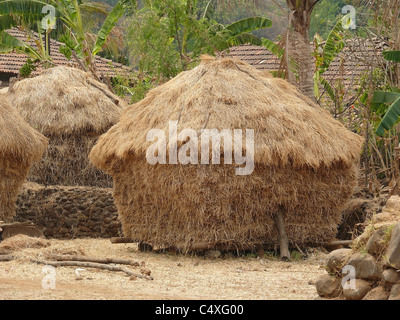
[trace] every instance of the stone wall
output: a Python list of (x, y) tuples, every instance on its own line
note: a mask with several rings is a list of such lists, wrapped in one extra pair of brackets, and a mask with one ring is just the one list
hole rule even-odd
[(114, 204), (112, 194), (112, 189), (107, 188), (85, 187), (52, 186), (46, 187), (34, 184), (30, 184), (24, 186), (17, 200), (17, 213), (13, 220), (21, 222), (29, 220), (33, 222), (38, 228), (42, 230), (44, 235), (49, 238), (65, 239), (82, 238), (107, 238), (120, 236), (121, 228), (118, 218), (117, 208)]
[(332, 252), (328, 255), (326, 263), (327, 274), (319, 278), (316, 282), (316, 288), (319, 296), (325, 299), (370, 300), (400, 300), (400, 196), (392, 196), (387, 202), (381, 213), (372, 216), (370, 223), (359, 237), (355, 239), (351, 249), (339, 249)]

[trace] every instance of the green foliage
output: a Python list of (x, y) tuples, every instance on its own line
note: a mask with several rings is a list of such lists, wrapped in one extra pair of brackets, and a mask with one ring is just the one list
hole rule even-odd
[(342, 22), (349, 17), (346, 15), (338, 20), (335, 25), (330, 31), (326, 41), (323, 42), (321, 37), (317, 35), (314, 38), (315, 49), (314, 54), (316, 66), (316, 70), (314, 74), (314, 94), (317, 100), (320, 94), (319, 89), (320, 83), (322, 85), (332, 101), (336, 102), (338, 98), (336, 94), (335, 90), (327, 80), (322, 76), (330, 66), (332, 62), (343, 49), (345, 45), (346, 31), (343, 27)]
[(74, 49), (74, 41), (73, 41), (68, 33), (65, 33), (59, 37), (59, 41), (65, 44), (64, 46), (60, 46), (59, 50), (69, 61), (72, 57), (72, 52)]
[[(95, 56), (103, 47), (111, 31), (123, 14), (125, 9), (124, 5), (128, 0), (120, 0), (115, 7), (106, 17), (94, 43), (91, 40), (91, 35), (87, 34), (83, 17), (83, 13), (100, 13), (106, 15), (107, 13), (104, 6), (78, 0), (0, 0), (0, 32), (12, 26), (24, 24), (28, 32), (32, 26), (33, 21), (37, 22), (38, 31), (41, 27), (39, 23), (45, 16), (42, 12), (43, 7), (48, 4), (52, 5), (55, 9), (57, 20), (62, 22), (64, 29), (64, 36), (60, 39), (65, 41), (65, 45), (59, 50), (63, 53), (70, 59), (74, 50), (78, 56), (86, 67), (91, 67)], [(0, 44), (0, 46), (13, 48), (26, 49), (26, 46), (16, 43), (14, 39), (8, 37), (9, 42)]]
[[(377, 136), (383, 136), (385, 133), (385, 129), (390, 130), (398, 121), (400, 117), (400, 94), (398, 88), (391, 90), (395, 92), (375, 91), (374, 94), (372, 107), (376, 110), (381, 110), (382, 107), (389, 106), (376, 131)], [(391, 61), (400, 62), (400, 51), (387, 51), (382, 54), (386, 60)]]
[(303, 254), (296, 250), (292, 250), (294, 251), (291, 251), (291, 260), (294, 261), (299, 261), (303, 259)]
[(28, 58), (26, 63), (23, 65), (19, 71), (19, 75), (23, 78), (29, 77), (34, 70), (36, 70), (36, 67), (35, 62), (37, 62), (38, 61), (34, 61), (29, 58)]
[[(138, 67), (140, 79), (151, 79), (150, 82), (161, 83), (176, 75), (180, 72), (196, 65), (201, 54), (213, 54), (227, 49), (232, 46), (247, 43), (262, 44), (261, 39), (250, 33), (251, 31), (271, 27), (273, 21), (260, 17), (249, 17), (229, 24), (225, 26), (210, 18), (209, 9), (202, 11), (196, 0), (145, 0), (141, 8), (133, 11), (130, 17), (131, 23), (128, 29), (128, 34), (127, 38), (133, 59), (133, 63)], [(137, 85), (146, 91), (149, 81), (141, 80)]]
[(240, 20), (251, 17), (258, 16), (269, 18), (274, 22), (271, 28), (255, 30), (251, 33), (260, 38), (275, 39), (284, 32), (287, 26), (287, 14), (281, 10), (286, 7), (285, 0), (271, 0), (259, 1), (237, 0), (222, 1), (220, 0), (198, 0), (197, 3), (200, 13), (202, 19), (206, 13), (205, 18), (215, 21), (223, 25), (228, 25)]
[(123, 1), (119, 1), (107, 16), (101, 28), (97, 34), (97, 38), (93, 49), (92, 50), (92, 54), (95, 55), (100, 51), (106, 42), (106, 41), (112, 30), (123, 15), (125, 10), (125, 0), (121, 0)]
[(6, 30), (13, 26), (23, 23), (33, 25), (35, 24), (45, 16), (42, 12), (43, 6), (47, 4), (46, 1), (34, 0), (0, 0), (0, 31)]
[(268, 50), (279, 58), (281, 58), (283, 55), (285, 50), (282, 48), (276, 43), (275, 42), (268, 39), (263, 38), (262, 41), (262, 46), (263, 46), (268, 49)]
[(313, 11), (311, 20), (310, 29), (310, 38), (313, 39), (315, 34), (319, 34), (322, 39), (327, 39), (332, 29), (336, 25), (337, 21), (341, 18), (342, 14), (342, 9), (347, 3), (347, 1), (341, 0), (321, 0), (315, 7)]
[(400, 51), (385, 51), (387, 52), (383, 52), (383, 55), (386, 60), (400, 63)]
[(392, 103), (387, 110), (376, 131), (377, 136), (383, 136), (385, 133), (385, 129), (388, 130), (395, 124), (398, 122), (400, 115), (400, 93), (382, 92), (378, 91), (374, 93), (373, 103), (376, 105), (380, 105), (385, 104)]
[(43, 42), (41, 36), (39, 40), (36, 40), (37, 50), (31, 46), (24, 42), (18, 39), (4, 31), (0, 31), (0, 53), (8, 53), (14, 51), (25, 54), (36, 61), (48, 62), (51, 60), (44, 48)]

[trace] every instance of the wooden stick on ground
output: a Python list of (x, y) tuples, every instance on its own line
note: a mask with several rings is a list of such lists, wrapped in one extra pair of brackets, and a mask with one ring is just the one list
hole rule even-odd
[(15, 257), (11, 255), (0, 255), (0, 261), (11, 261), (15, 259)]
[(3, 228), (19, 226), (34, 226), (34, 224), (30, 221), (21, 222), (5, 223), (1, 221), (0, 223), (0, 227)]
[(141, 262), (124, 259), (119, 259), (107, 258), (103, 259), (95, 258), (91, 258), (82, 256), (66, 255), (49, 255), (48, 257), (55, 260), (60, 261), (73, 261), (90, 262), (106, 264), (119, 264), (128, 265), (136, 267), (138, 267), (142, 264), (139, 263)]
[(335, 240), (330, 242), (324, 243), (324, 246), (350, 246), (355, 242), (352, 240)]
[(122, 243), (136, 243), (140, 241), (137, 241), (137, 240), (125, 237), (113, 237), (110, 239), (111, 243), (115, 244)]
[(285, 229), (283, 215), (284, 211), (282, 207), (280, 207), (274, 217), (276, 228), (278, 232), (279, 245), (280, 249), (280, 256), (282, 261), (289, 261), (290, 259), (289, 242)]
[(125, 267), (96, 263), (91, 262), (71, 261), (48, 261), (34, 259), (30, 261), (40, 264), (48, 265), (56, 267), (67, 266), (73, 266), (80, 267), (93, 268), (102, 269), (110, 271), (120, 271), (126, 273), (127, 275), (148, 280), (153, 280), (153, 277), (146, 275), (142, 275), (134, 273)]

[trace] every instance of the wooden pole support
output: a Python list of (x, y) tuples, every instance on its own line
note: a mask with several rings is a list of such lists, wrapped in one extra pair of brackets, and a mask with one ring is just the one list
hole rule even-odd
[(276, 228), (278, 232), (278, 236), (280, 251), (280, 256), (282, 261), (290, 261), (289, 241), (285, 230), (283, 214), (284, 212), (283, 207), (279, 207), (278, 211), (277, 212), (274, 217)]

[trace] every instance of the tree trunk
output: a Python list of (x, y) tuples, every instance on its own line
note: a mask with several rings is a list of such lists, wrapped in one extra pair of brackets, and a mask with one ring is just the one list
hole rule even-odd
[(312, 45), (310, 43), (309, 34), (312, 10), (319, 1), (320, 0), (287, 0), (287, 5), (290, 11), (289, 16), (289, 28), (288, 32), (289, 36), (289, 40), (287, 44), (287, 49), (291, 58), (295, 62), (298, 73), (298, 80), (297, 84), (300, 90), (311, 99), (314, 100), (314, 81), (313, 79), (315, 68)]

